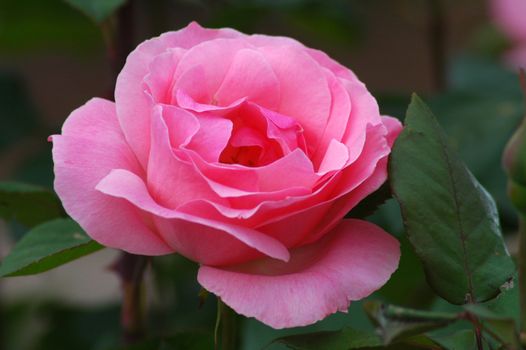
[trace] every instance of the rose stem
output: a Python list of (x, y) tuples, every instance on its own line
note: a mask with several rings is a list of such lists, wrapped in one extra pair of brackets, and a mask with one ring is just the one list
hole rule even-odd
[(113, 93), (115, 86), (116, 79), (125, 63), (127, 55), (130, 53), (134, 46), (134, 15), (135, 9), (134, 0), (128, 0), (125, 4), (118, 9), (116, 13), (106, 20), (100, 26), (105, 44), (106, 48), (108, 61), (110, 66), (112, 77), (112, 85), (107, 95), (108, 99), (113, 99)]
[(120, 278), (123, 298), (121, 313), (122, 340), (125, 345), (133, 344), (140, 340), (144, 337), (144, 292), (143, 277), (148, 261), (148, 257), (131, 254), (123, 251), (111, 268)]
[[(143, 283), (142, 285), (144, 272), (147, 264), (147, 257), (122, 252), (117, 261), (113, 264), (112, 268), (119, 277), (121, 281), (123, 298), (121, 316), (122, 340), (124, 344), (132, 344), (144, 337)], [(133, 49), (134, 39), (134, 4), (135, 0), (128, 0), (123, 6), (119, 8), (115, 14), (101, 24), (101, 29), (106, 47), (108, 60), (111, 70), (113, 84), (106, 97), (113, 100), (113, 92), (118, 74), (124, 65), (128, 54)]]
[(442, 91), (446, 88), (446, 79), (445, 81), (446, 69), (445, 24), (445, 12), (441, 0), (428, 0), (428, 14), (429, 18), (428, 23), (428, 30), (430, 50), (434, 87), (438, 93)]
[(238, 315), (229, 307), (225, 304), (218, 298), (217, 301), (218, 315), (218, 319), (216, 321), (215, 338), (214, 338), (216, 350), (217, 350), (218, 344), (217, 334), (219, 330), (218, 328), (221, 327), (220, 341), (221, 345), (220, 350), (238, 350), (238, 340), (239, 340), (237, 327), (238, 323)]
[[(480, 327), (480, 323), (478, 317), (471, 313), (467, 313), (467, 320), (468, 320), (472, 323), (474, 328), (477, 347), (477, 350), (482, 350), (484, 349), (482, 341), (482, 336)], [(474, 298), (472, 294), (468, 292), (467, 297), (467, 303), (471, 304), (475, 304)]]

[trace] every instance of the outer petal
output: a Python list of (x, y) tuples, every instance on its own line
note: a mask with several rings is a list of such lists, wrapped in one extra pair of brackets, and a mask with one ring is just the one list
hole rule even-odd
[(253, 317), (274, 328), (295, 327), (309, 325), (337, 311), (346, 312), (351, 301), (364, 298), (382, 286), (397, 268), (400, 254), (398, 242), (378, 227), (364, 221), (356, 220), (345, 220), (328, 236), (314, 244), (295, 249), (291, 253), (291, 261), (284, 263), (268, 259), (224, 269), (202, 266), (199, 271), (198, 280), (203, 287), (218, 296), (237, 312), (248, 317)]
[(151, 102), (149, 97), (144, 91), (143, 80), (149, 72), (149, 63), (157, 56), (163, 53), (169, 48), (179, 48), (188, 49), (202, 42), (218, 38), (230, 38), (239, 37), (244, 35), (232, 29), (205, 29), (193, 22), (186, 27), (178, 31), (166, 33), (158, 37), (146, 41), (139, 45), (128, 57), (126, 63), (118, 77), (116, 85), (115, 96), (118, 118), (127, 140), (143, 166), (145, 165), (149, 153), (150, 141), (149, 131)]
[(264, 254), (273, 258), (288, 261), (290, 252), (280, 242), (258, 231), (248, 228), (198, 217), (164, 207), (156, 203), (149, 193), (142, 179), (129, 171), (117, 169), (100, 181), (96, 188), (109, 196), (125, 199), (139, 208), (152, 214), (157, 219), (155, 223), (161, 226), (159, 230), (168, 243), (181, 254), (186, 256), (197, 262), (218, 265), (237, 263), (258, 257)]
[(122, 249), (135, 254), (158, 255), (174, 251), (146, 225), (148, 215), (122, 199), (109, 197), (95, 190), (96, 184), (114, 168), (125, 168), (140, 175), (142, 171), (133, 153), (126, 142), (118, 124), (113, 103), (105, 100), (92, 99), (85, 105), (74, 111), (69, 117), (63, 127), (63, 135), (52, 136), (55, 179), (55, 189), (68, 213), (80, 224), (93, 239), (107, 246)]

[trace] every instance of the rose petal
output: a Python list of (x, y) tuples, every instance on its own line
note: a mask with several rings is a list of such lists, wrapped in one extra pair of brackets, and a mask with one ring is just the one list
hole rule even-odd
[[(95, 190), (96, 184), (114, 168), (123, 168), (140, 174), (142, 170), (119, 128), (114, 103), (101, 99), (92, 99), (83, 106), (72, 112), (63, 127), (63, 135), (52, 136), (55, 179), (54, 185), (67, 213), (80, 224), (90, 237), (106, 246), (121, 249), (135, 254), (152, 255), (166, 254), (174, 251), (145, 223), (149, 220), (145, 213), (123, 200), (106, 196)], [(117, 232), (126, 234), (114, 234)]]
[(238, 313), (249, 317), (253, 317), (274, 328), (297, 327), (311, 324), (337, 311), (346, 312), (351, 301), (364, 298), (382, 286), (397, 268), (400, 254), (398, 242), (378, 227), (365, 221), (353, 220), (345, 220), (329, 235), (322, 240), (314, 244), (295, 249), (291, 253), (291, 258), (288, 264), (266, 259), (224, 269), (205, 266), (201, 267), (198, 274), (198, 281), (204, 288), (218, 296), (224, 302)]
[(318, 173), (325, 174), (329, 172), (343, 169), (349, 159), (349, 151), (346, 145), (334, 139), (332, 139), (330, 143), (323, 159), (319, 167)]
[(367, 124), (376, 125), (381, 124), (381, 120), (379, 112), (379, 108), (377, 102), (367, 89), (363, 83), (357, 80), (341, 80), (348, 91), (351, 101), (351, 113), (348, 122), (346, 131), (341, 141), (349, 147), (349, 163), (351, 163), (360, 156), (363, 149), (368, 130)]
[(342, 82), (338, 79), (330, 72), (326, 72), (326, 76), (330, 87), (332, 101), (330, 115), (322, 135), (314, 153), (311, 158), (316, 168), (319, 169), (319, 165), (326, 153), (331, 140), (341, 141), (346, 130), (351, 111), (351, 100), (349, 95)]
[(193, 138), (187, 148), (195, 151), (207, 162), (218, 162), (221, 154), (229, 140), (232, 132), (233, 124), (230, 120), (212, 115), (208, 116), (203, 115), (198, 118), (200, 126), (199, 130)]
[(154, 201), (141, 178), (126, 170), (118, 169), (112, 171), (96, 185), (96, 189), (109, 196), (125, 199), (136, 206), (158, 218), (171, 219), (167, 221), (157, 221), (157, 225), (164, 224), (159, 230), (164, 239), (179, 253), (188, 257), (195, 261), (210, 264), (225, 264), (256, 257), (255, 251), (276, 259), (287, 261), (289, 257), (288, 250), (280, 242), (257, 231), (252, 229), (211, 220), (187, 214), (161, 206)]
[(218, 38), (230, 38), (239, 37), (243, 34), (231, 29), (205, 29), (193, 22), (186, 27), (178, 31), (165, 33), (158, 37), (146, 41), (139, 45), (128, 57), (124, 66), (117, 79), (115, 93), (117, 113), (121, 127), (128, 142), (142, 165), (146, 166), (147, 158), (149, 154), (150, 140), (149, 134), (151, 99), (145, 94), (142, 82), (148, 73), (149, 65), (154, 58), (164, 52), (169, 48), (178, 48), (188, 49), (202, 42)]
[(320, 130), (324, 130), (329, 116), (331, 104), (331, 95), (325, 74), (320, 66), (303, 50), (298, 47), (290, 46), (266, 46), (259, 49), (263, 53), (273, 69), (280, 83), (280, 91), (281, 97), (278, 112), (287, 116), (293, 117), (304, 129), (309, 152), (313, 151), (320, 137)]
[(276, 108), (279, 102), (280, 96), (280, 85), (271, 67), (262, 54), (252, 49), (242, 49), (237, 52), (224, 79), (216, 93), (214, 99), (221, 105), (228, 105), (237, 100), (244, 98), (263, 107), (270, 108)]
[(187, 139), (193, 137), (199, 128), (199, 123), (193, 115), (179, 108), (171, 106), (158, 106), (152, 118), (151, 133), (151, 147), (147, 170), (147, 179), (148, 187), (155, 199), (164, 206), (171, 208), (176, 208), (180, 205), (196, 198), (218, 198), (205, 181), (195, 172), (191, 163), (176, 156), (172, 149), (172, 140), (184, 139), (178, 135), (188, 133)]

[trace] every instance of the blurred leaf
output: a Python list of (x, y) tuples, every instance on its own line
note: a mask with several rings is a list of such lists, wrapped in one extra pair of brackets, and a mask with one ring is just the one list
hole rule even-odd
[(415, 310), (390, 305), (386, 305), (379, 302), (367, 302), (364, 307), (369, 317), (377, 326), (384, 344), (387, 344), (432, 330), (442, 328), (458, 320), (460, 315), (453, 313), (435, 312)]
[(85, 54), (95, 48), (102, 48), (102, 42), (98, 28), (86, 17), (61, 0), (26, 0), (22, 1), (14, 0), (1, 0), (0, 5), (0, 45), (3, 53), (19, 52), (29, 53), (32, 57), (40, 51), (47, 52), (54, 50), (73, 50), (79, 53)]
[(15, 182), (0, 182), (0, 217), (9, 220), (15, 220), (29, 227), (31, 227), (38, 224), (64, 215), (60, 202), (54, 193), (44, 188), (28, 184)]
[(209, 332), (197, 331), (186, 331), (184, 332), (180, 332), (174, 335), (170, 336), (148, 339), (137, 344), (117, 348), (120, 350), (176, 350), (180, 349), (197, 350), (206, 350), (213, 349), (214, 347), (213, 335)]
[(76, 8), (91, 18), (96, 22), (101, 22), (107, 18), (111, 15), (121, 6), (127, 1), (125, 0), (63, 0), (72, 6)]
[(447, 350), (471, 350), (475, 349), (476, 343), (474, 332), (471, 330), (463, 330), (453, 334), (443, 335), (430, 335), (429, 338)]
[(0, 129), (0, 150), (1, 150), (20, 140), (34, 129), (36, 125), (36, 112), (26, 89), (22, 82), (20, 77), (12, 73), (4, 72), (0, 72), (0, 113), (2, 116), (2, 126)]
[(428, 282), (440, 296), (454, 304), (462, 304), (470, 301), (481, 302), (498, 296), (500, 286), (509, 281), (514, 273), (515, 268), (502, 239), (495, 205), (491, 197), (476, 180), (451, 148), (444, 134), (432, 113), (420, 98), (415, 95), (408, 109), (404, 129), (395, 143), (390, 159), (390, 180), (394, 195), (400, 204), (408, 237), (418, 255), (423, 262)]
[(477, 316), (481, 322), (483, 330), (500, 342), (506, 349), (513, 350), (520, 350), (520, 342), (519, 337), (514, 319), (512, 318), (497, 314), (484, 306), (480, 305), (469, 304), (464, 306), (467, 311)]
[(8, 256), (5, 258), (0, 266), (0, 277), (27, 275), (40, 273), (51, 269), (101, 249), (104, 247), (90, 239), (84, 232), (77, 223), (70, 219), (55, 219), (55, 220), (44, 223), (30, 230), (15, 246)]
[(327, 331), (305, 334), (295, 335), (283, 337), (275, 340), (273, 343), (279, 343), (284, 344), (293, 349), (302, 350), (311, 350), (326, 349), (337, 350), (358, 349), (366, 347), (373, 347), (383, 345), (382, 341), (379, 336), (372, 332), (363, 331), (350, 328), (345, 328), (339, 331)]
[(437, 116), (440, 123), (444, 128), (453, 147), (460, 155), (474, 175), (492, 195), (497, 202), (503, 227), (510, 231), (515, 230), (517, 221), (516, 214), (506, 193), (506, 176), (500, 164), (502, 151), (507, 141), (515, 130), (524, 113), (524, 106), (516, 72), (505, 69), (499, 62), (474, 56), (463, 56), (454, 60), (450, 70), (450, 87), (448, 92), (433, 97), (430, 101), (430, 105)]

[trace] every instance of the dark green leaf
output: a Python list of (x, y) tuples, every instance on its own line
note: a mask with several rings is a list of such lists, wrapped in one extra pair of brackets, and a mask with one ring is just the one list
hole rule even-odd
[(471, 350), (475, 349), (476, 343), (474, 332), (471, 330), (463, 330), (452, 334), (436, 336), (438, 335), (431, 335), (428, 337), (441, 346), (446, 350)]
[(513, 318), (494, 313), (494, 312), (484, 306), (480, 305), (469, 304), (464, 306), (467, 311), (476, 316), (477, 316), (482, 325), (483, 330), (489, 334), (503, 345), (506, 349), (513, 350), (520, 350), (520, 344), (519, 337), (515, 322)]
[(459, 316), (453, 313), (433, 312), (423, 311), (398, 307), (397, 306), (387, 305), (377, 302), (367, 302), (364, 307), (369, 317), (378, 328), (384, 343), (387, 344), (432, 330), (444, 327), (458, 320)]
[(11, 182), (0, 182), (0, 217), (9, 220), (14, 219), (29, 227), (59, 217), (63, 215), (63, 210), (59, 200), (54, 193), (44, 188), (23, 183)]
[(377, 190), (368, 196), (363, 200), (346, 215), (346, 217), (353, 218), (364, 218), (369, 216), (375, 213), (379, 206), (385, 203), (391, 197), (391, 193), (388, 184), (385, 184)]
[(374, 333), (349, 328), (345, 328), (339, 331), (326, 331), (288, 336), (275, 340), (274, 343), (281, 343), (293, 349), (302, 350), (311, 350), (326, 349), (339, 350), (358, 349), (366, 347), (374, 347), (383, 345), (382, 341), (379, 336)]
[(469, 301), (480, 302), (493, 298), (499, 294), (500, 287), (511, 279), (515, 268), (502, 240), (496, 207), (491, 197), (472, 175), (451, 147), (432, 113), (420, 98), (415, 95), (408, 109), (404, 129), (395, 143), (390, 160), (390, 178), (393, 194), (400, 204), (408, 237), (415, 251), (423, 263), (427, 279), (434, 290), (443, 298), (454, 304), (462, 304)]
[(18, 242), (10, 253), (4, 260), (0, 266), (0, 277), (36, 274), (46, 271), (96, 251), (104, 247), (91, 240), (75, 222), (69, 219), (56, 219), (42, 224), (34, 228), (30, 231)]
[(101, 22), (111, 15), (115, 11), (127, 1), (125, 0), (64, 0), (72, 6), (84, 13), (91, 18), (96, 22)]

